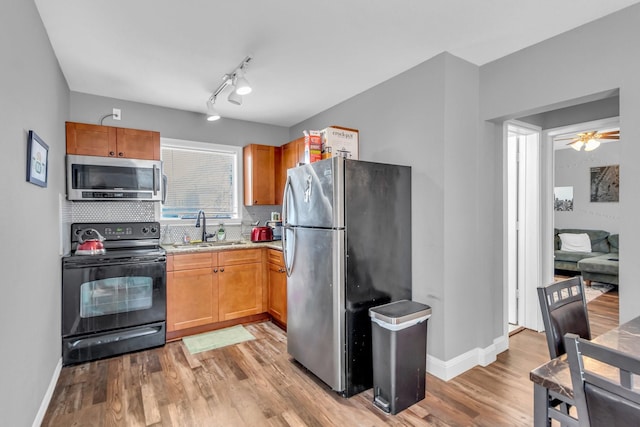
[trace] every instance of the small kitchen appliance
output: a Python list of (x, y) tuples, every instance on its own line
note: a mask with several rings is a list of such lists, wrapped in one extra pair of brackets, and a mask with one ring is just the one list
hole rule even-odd
[(271, 227), (267, 226), (257, 226), (252, 229), (251, 236), (251, 242), (258, 242), (273, 241), (273, 231)]
[(75, 364), (148, 348), (164, 345), (166, 338), (166, 251), (160, 247), (160, 225), (156, 222), (128, 222), (124, 223), (75, 223), (71, 225), (71, 254), (62, 258), (62, 351), (63, 365)]
[(162, 162), (158, 160), (145, 160), (124, 158), (93, 156), (67, 155), (67, 200), (78, 201), (107, 200), (112, 201), (131, 201), (135, 200), (152, 201), (163, 201), (166, 194), (166, 185), (162, 172)]
[(282, 236), (282, 221), (269, 221), (265, 224), (268, 226), (272, 229), (273, 236), (273, 240), (281, 240)]
[(103, 242), (104, 238), (98, 231), (94, 229), (88, 228), (89, 229), (82, 230), (78, 236), (78, 243), (77, 248), (74, 253), (77, 255), (101, 255), (106, 253)]

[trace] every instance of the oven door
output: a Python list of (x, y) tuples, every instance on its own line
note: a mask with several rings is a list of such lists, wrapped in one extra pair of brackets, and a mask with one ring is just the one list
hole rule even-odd
[(102, 259), (98, 262), (85, 261), (79, 262), (70, 257), (63, 263), (62, 304), (62, 336), (66, 337), (119, 329), (166, 320), (166, 258), (142, 261), (140, 259), (111, 261)]

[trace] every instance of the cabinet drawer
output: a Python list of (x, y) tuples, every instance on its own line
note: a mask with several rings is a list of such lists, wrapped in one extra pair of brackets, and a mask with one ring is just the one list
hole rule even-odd
[(262, 261), (262, 249), (249, 249), (247, 250), (242, 250), (224, 251), (219, 253), (218, 265), (222, 266), (242, 264), (253, 263), (258, 263)]
[(283, 254), (282, 251), (277, 250), (273, 249), (268, 249), (267, 256), (267, 261), (270, 263), (276, 264), (280, 266), (284, 266)]
[(210, 252), (203, 252), (205, 253), (182, 254), (175, 254), (173, 257), (173, 267), (174, 271), (204, 268), (209, 268), (217, 264), (217, 254), (213, 254)]

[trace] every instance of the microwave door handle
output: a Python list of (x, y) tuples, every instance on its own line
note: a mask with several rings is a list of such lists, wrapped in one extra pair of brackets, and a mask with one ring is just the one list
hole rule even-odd
[(162, 198), (161, 203), (165, 205), (167, 193), (167, 177), (166, 175), (162, 175)]
[(159, 178), (158, 175), (159, 170), (154, 163), (153, 168), (153, 194), (154, 196), (157, 195), (158, 191)]

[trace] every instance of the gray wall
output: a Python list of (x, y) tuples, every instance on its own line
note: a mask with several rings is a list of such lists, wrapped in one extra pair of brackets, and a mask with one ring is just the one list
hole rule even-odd
[(281, 145), (289, 141), (288, 128), (277, 126), (223, 118), (214, 122), (207, 121), (205, 115), (196, 113), (110, 98), (85, 94), (71, 91), (71, 108), (69, 121), (85, 123), (99, 124), (102, 117), (112, 113), (112, 108), (120, 108), (122, 113), (122, 120), (116, 121), (109, 117), (103, 120), (103, 125), (159, 131), (162, 137), (203, 142), (207, 142), (237, 146), (244, 146), (248, 144)]
[[(637, 54), (640, 37), (640, 5), (635, 5), (619, 12), (483, 66), (480, 71), (480, 115), (483, 120), (522, 116), (556, 108), (559, 103), (602, 92), (619, 89), (621, 134), (625, 137), (620, 142), (620, 157), (621, 183), (640, 183), (640, 144), (636, 143), (640, 138), (640, 58)], [(632, 187), (622, 185), (620, 195), (620, 232), (623, 236), (621, 240), (620, 295), (620, 321), (626, 321), (640, 314), (640, 287), (633, 285), (640, 275), (640, 264), (632, 261), (640, 256), (640, 250), (634, 244), (640, 237), (640, 229), (635, 218), (640, 207), (640, 193)], [(501, 145), (501, 138), (485, 136), (486, 145)], [(589, 58), (597, 58), (597, 64), (616, 64), (605, 69), (587, 62)], [(502, 294), (502, 283), (496, 283), (493, 290), (495, 294)], [(488, 123), (495, 128), (501, 125)], [(497, 324), (493, 327), (497, 329), (502, 326)]]
[[(3, 297), (0, 303), (0, 322), (6, 350), (1, 356), (3, 385), (0, 391), (0, 410), (3, 425), (30, 425), (60, 357), (60, 260), (57, 256), (59, 244), (58, 196), (64, 193), (64, 120), (96, 123), (114, 107), (122, 108), (123, 121), (105, 120), (104, 124), (158, 130), (166, 137), (239, 145), (251, 142), (278, 145), (301, 135), (302, 129), (319, 129), (333, 124), (359, 128), (361, 132), (361, 159), (411, 165), (413, 181), (413, 278), (415, 299), (430, 304), (435, 310), (429, 325), (429, 353), (446, 361), (476, 347), (485, 348), (504, 333), (504, 311), (502, 233), (502, 120), (557, 109), (577, 99), (619, 88), (621, 128), (620, 157), (622, 183), (640, 182), (640, 145), (631, 141), (640, 141), (640, 59), (636, 53), (640, 36), (640, 4), (478, 68), (445, 53), (289, 129), (230, 120), (208, 123), (202, 115), (69, 92), (32, 1), (7, 0), (0, 7), (0, 53), (3, 57), (0, 131), (4, 147), (1, 163), (4, 206), (0, 219), (2, 234)], [(640, 286), (624, 286), (640, 275), (640, 264), (632, 262), (640, 250), (629, 243), (640, 239), (634, 215), (640, 208), (640, 193), (623, 184), (620, 203), (621, 261), (621, 321), (640, 315)], [(26, 155), (26, 132), (34, 128), (50, 146), (49, 188), (43, 189), (24, 182)], [(616, 66), (601, 67), (583, 64), (586, 57)]]
[[(60, 281), (61, 273), (59, 251), (59, 194), (64, 194), (65, 120), (68, 116), (69, 92), (33, 1), (7, 0), (0, 3), (0, 55), (2, 62), (0, 69), (0, 137), (2, 152), (0, 159), (2, 207), (0, 214), (1, 245), (0, 250), (1, 291), (0, 304), (0, 335), (2, 342), (0, 356), (0, 424), (8, 426), (27, 426), (32, 424), (60, 358)], [(29, 130), (34, 130), (49, 146), (48, 188), (41, 188), (25, 181), (27, 136)]]
[(555, 186), (562, 187), (568, 186), (573, 187), (574, 204), (573, 211), (554, 211), (554, 224), (556, 228), (575, 228), (604, 230), (613, 234), (619, 232), (620, 212), (620, 204), (616, 202), (590, 202), (590, 167), (617, 165), (620, 161), (620, 146), (618, 142), (603, 143), (598, 149), (590, 152), (579, 151), (568, 149), (555, 150)]
[(360, 159), (412, 166), (412, 185), (413, 299), (432, 306), (433, 314), (429, 322), (428, 353), (442, 360), (447, 360), (471, 349), (491, 345), (494, 336), (484, 328), (493, 321), (491, 296), (484, 291), (497, 277), (496, 266), (478, 256), (478, 250), (484, 251), (485, 221), (491, 221), (493, 208), (491, 183), (488, 187), (485, 180), (492, 182), (493, 168), (480, 163), (485, 157), (478, 145), (478, 68), (449, 54), (444, 53), (293, 127), (290, 137), (295, 139), (305, 129), (321, 129), (332, 124), (360, 129)]
[(539, 126), (544, 130), (580, 123), (615, 117), (619, 117), (619, 97), (616, 90), (614, 95), (594, 101), (581, 103), (573, 106), (558, 109), (524, 117), (519, 117), (518, 120)]

